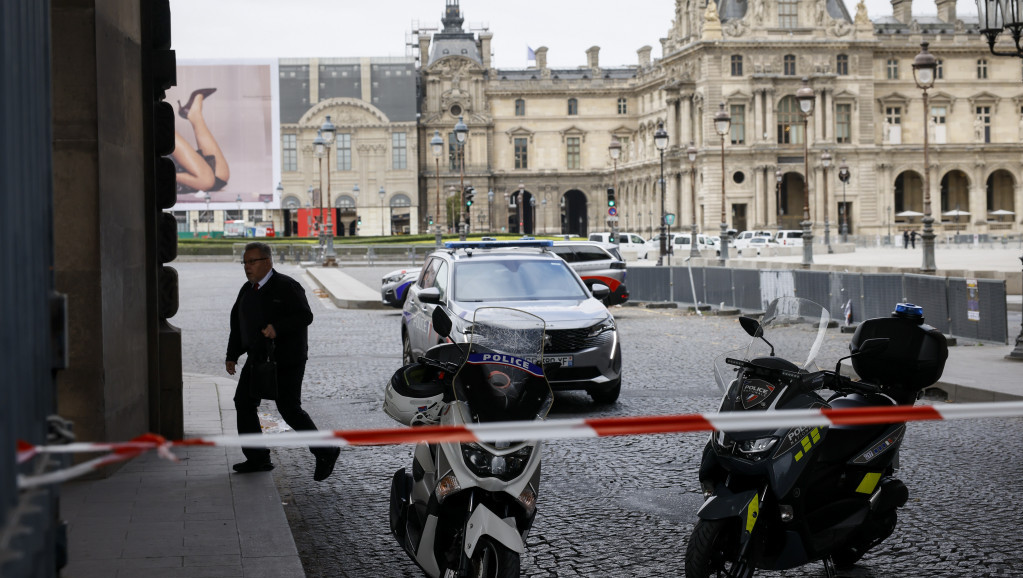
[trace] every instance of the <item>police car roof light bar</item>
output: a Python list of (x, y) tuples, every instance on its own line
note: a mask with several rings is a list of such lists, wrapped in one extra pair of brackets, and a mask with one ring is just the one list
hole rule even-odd
[(454, 242), (446, 242), (445, 247), (452, 249), (489, 249), (518, 247), (553, 247), (553, 241), (547, 240), (531, 240), (523, 241), (476, 241)]

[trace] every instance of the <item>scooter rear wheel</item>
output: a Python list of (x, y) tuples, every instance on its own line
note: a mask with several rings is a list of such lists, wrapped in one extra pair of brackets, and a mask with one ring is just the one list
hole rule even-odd
[(486, 537), (481, 537), (472, 556), (468, 561), (469, 576), (473, 578), (520, 578), (520, 559), (519, 554)]
[(710, 578), (714, 577), (749, 578), (753, 576), (755, 570), (751, 560), (738, 558), (738, 534), (734, 522), (726, 520), (699, 520), (696, 525), (691, 536), (686, 550), (685, 569), (687, 578)]

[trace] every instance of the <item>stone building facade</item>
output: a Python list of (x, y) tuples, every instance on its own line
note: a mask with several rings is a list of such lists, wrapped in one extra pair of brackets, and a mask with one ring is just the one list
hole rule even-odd
[[(635, 66), (601, 67), (598, 46), (588, 49), (584, 66), (564, 70), (546, 66), (547, 48), (537, 48), (535, 68), (507, 70), (491, 66), (491, 32), (464, 32), (458, 0), (446, 0), (443, 31), (420, 37), (419, 205), (423, 215), (443, 215), (442, 226), (467, 217), (449, 210), (463, 185), (478, 192), (469, 215), (472, 230), (584, 234), (607, 229), (606, 188), (616, 186), (620, 229), (650, 235), (660, 227), (662, 154), (654, 145), (653, 135), (662, 122), (670, 142), (663, 154), (664, 212), (676, 214), (676, 225), (716, 234), (723, 221), (732, 229), (799, 228), (806, 199), (817, 240), (822, 242), (826, 222), (832, 239), (838, 237), (840, 221), (846, 218), (852, 236), (878, 238), (920, 228), (924, 184), (923, 130), (929, 130), (930, 190), (939, 242), (958, 232), (999, 235), (1021, 233), (1023, 102), (1020, 60), (991, 56), (974, 17), (957, 17), (954, 0), (936, 0), (937, 16), (915, 16), (912, 0), (892, 0), (893, 15), (869, 20), (862, 2), (853, 15), (837, 0), (676, 0), (676, 15), (661, 43), (663, 58), (653, 60), (650, 46), (639, 48)], [(940, 63), (926, 116), (911, 65), (925, 40)], [(794, 95), (806, 79), (815, 96), (814, 111), (804, 119)], [(732, 119), (724, 139), (715, 132), (714, 117), (722, 105)], [(453, 127), (461, 117), (470, 130), (464, 148), (455, 145)], [(621, 158), (613, 163), (607, 151), (613, 136), (623, 145)], [(441, 156), (435, 158), (428, 143), (436, 134), (445, 142)], [(852, 173), (847, 185), (838, 180), (838, 167), (844, 162)], [(691, 142), (698, 152), (694, 163), (685, 154)], [(832, 156), (830, 168), (823, 167), (822, 153)]]

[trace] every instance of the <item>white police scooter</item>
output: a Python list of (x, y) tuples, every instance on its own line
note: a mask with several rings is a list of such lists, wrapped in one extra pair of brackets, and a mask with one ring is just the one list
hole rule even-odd
[[(403, 468), (394, 473), (390, 495), (390, 528), (406, 553), (429, 577), (518, 577), (526, 538), (535, 518), (540, 475), (540, 442), (535, 441), (417, 444), (410, 473)], [(387, 388), (384, 409), (392, 418), (406, 425), (436, 424), (453, 426), (500, 421), (544, 419), (554, 398), (542, 368), (542, 350), (545, 327), (543, 319), (519, 310), (504, 308), (479, 308), (474, 316), (468, 343), (446, 343), (430, 349), (418, 363), (405, 366), (395, 374)], [(439, 305), (432, 316), (435, 330), (444, 337), (450, 335), (452, 323)]]

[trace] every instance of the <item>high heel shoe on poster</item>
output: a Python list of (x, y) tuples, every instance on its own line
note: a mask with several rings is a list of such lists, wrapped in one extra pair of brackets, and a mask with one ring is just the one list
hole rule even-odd
[(188, 101), (183, 107), (180, 100), (178, 100), (179, 109), (178, 113), (180, 117), (187, 119), (188, 118), (188, 114), (196, 96), (201, 94), (204, 100), (214, 93), (218, 89), (214, 88), (205, 88), (201, 89), (198, 89), (192, 92)]

